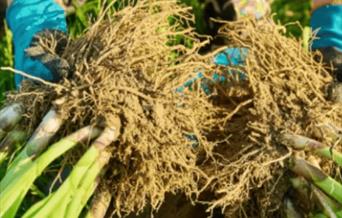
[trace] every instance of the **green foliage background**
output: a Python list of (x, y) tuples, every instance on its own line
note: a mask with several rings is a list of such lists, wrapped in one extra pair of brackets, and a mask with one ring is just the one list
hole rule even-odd
[(303, 27), (308, 26), (309, 26), (311, 9), (311, 0), (275, 0), (272, 5), (271, 8), (272, 8), (272, 12), (275, 14), (274, 19), (278, 21), (283, 24), (291, 23), (294, 22), (298, 22), (298, 24), (296, 25), (291, 25), (287, 26), (288, 35), (292, 35), (296, 37), (300, 37), (302, 34), (302, 30), (299, 24)]
[[(7, 28), (7, 26), (5, 26), (5, 34), (0, 40), (0, 67), (5, 66), (13, 66), (13, 49), (11, 39), (12, 41), (12, 36), (10, 32)], [(13, 75), (9, 72), (4, 72), (0, 71), (0, 105), (2, 104), (1, 103), (4, 99), (4, 95), (6, 91), (13, 89), (14, 87)]]

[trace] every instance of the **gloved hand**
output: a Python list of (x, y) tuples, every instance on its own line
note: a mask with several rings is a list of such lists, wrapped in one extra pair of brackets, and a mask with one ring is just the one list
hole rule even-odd
[(311, 22), (312, 29), (317, 32), (317, 39), (313, 41), (312, 49), (317, 49), (321, 51), (323, 55), (324, 61), (328, 64), (332, 64), (335, 68), (333, 73), (334, 73), (338, 82), (342, 82), (342, 4), (338, 4), (334, 5), (325, 5), (318, 8), (312, 13)]
[[(67, 43), (67, 36), (65, 33), (58, 30), (44, 30), (44, 31), (37, 33), (34, 37), (30, 45), (30, 47), (25, 50), (27, 56), (32, 59), (38, 61), (44, 65), (48, 69), (51, 74), (52, 78), (51, 77), (51, 82), (56, 82), (60, 81), (60, 79), (64, 77), (68, 77), (71, 72), (71, 68), (67, 61), (61, 57), (64, 49)], [(40, 39), (49, 42), (55, 42), (55, 46), (53, 49), (51, 45), (48, 45), (49, 49), (44, 48), (40, 43)]]
[[(197, 73), (196, 77), (190, 79), (181, 86), (176, 89), (176, 93), (181, 93), (188, 89), (190, 90), (194, 87), (192, 87), (196, 81), (200, 80), (201, 87), (204, 92), (208, 95), (210, 95), (212, 91), (212, 87), (215, 83), (220, 84), (225, 84), (229, 86), (227, 77), (232, 77), (239, 81), (247, 80), (247, 75), (241, 71), (233, 70), (228, 70), (225, 75), (220, 75), (216, 73), (213, 74), (211, 80), (204, 78), (204, 75), (200, 72)], [(244, 48), (228, 48), (216, 56), (215, 56), (213, 60), (214, 64), (221, 66), (240, 66), (245, 64), (245, 61), (248, 54), (248, 49)]]
[[(28, 74), (48, 81), (57, 82), (62, 77), (69, 73), (69, 66), (67, 62), (59, 57), (59, 56), (67, 42), (66, 33), (67, 27), (64, 10), (53, 0), (13, 0), (9, 6), (6, 16), (8, 24), (13, 33), (13, 37), (15, 53), (15, 68)], [(4, 109), (0, 116), (7, 121), (0, 124), (0, 138), (5, 137), (7, 133), (20, 121), (24, 109), (22, 104), (16, 104)], [(52, 39), (56, 39), (55, 48), (53, 52), (45, 50), (39, 43), (39, 40)], [(24, 78), (21, 75), (15, 74), (15, 85), (19, 87)], [(0, 147), (0, 152), (10, 150), (9, 146), (2, 144)], [(52, 120), (62, 122), (55, 118), (57, 116), (52, 108), (53, 114)], [(58, 130), (59, 125), (49, 125), (50, 128)], [(53, 136), (47, 133), (44, 137), (50, 138)]]
[[(47, 114), (24, 146), (7, 168), (6, 176), (0, 179), (0, 202), (1, 208), (0, 217), (14, 217), (31, 186), (47, 166), (77, 144), (94, 140), (90, 148), (79, 161), (58, 190), (54, 194), (43, 200), (44, 206), (39, 202), (39, 214), (34, 205), (25, 213), (24, 217), (78, 217), (97, 185), (97, 178), (111, 157), (105, 148), (118, 138), (121, 123), (115, 120), (113, 127), (102, 127), (87, 126), (49, 146), (51, 140), (62, 126), (65, 120), (53, 106)], [(67, 29), (64, 11), (54, 0), (14, 0), (7, 11), (7, 20), (13, 33), (15, 52), (15, 68), (36, 77), (53, 82), (58, 82), (61, 77), (65, 76), (71, 71), (67, 62), (59, 57), (66, 43), (66, 33)], [(15, 128), (22, 118), (25, 108), (20, 102), (8, 106), (0, 111), (0, 166), (16, 143), (22, 144), (27, 137)], [(47, 50), (40, 45), (39, 41), (51, 38), (58, 40), (53, 51)], [(51, 204), (55, 206), (57, 201), (62, 201), (66, 206), (61, 210), (51, 210)], [(18, 88), (24, 78), (16, 74), (15, 81)], [(59, 98), (54, 104), (62, 104), (64, 100)], [(82, 196), (83, 202), (79, 202), (79, 196)], [(56, 188), (52, 184), (50, 188)], [(62, 200), (59, 196), (65, 196)], [(72, 192), (67, 190), (73, 188)]]
[[(38, 41), (39, 36), (46, 36), (55, 34), (61, 38), (56, 49), (60, 49), (65, 43), (65, 39), (61, 36), (67, 32), (67, 25), (64, 10), (53, 0), (14, 0), (8, 8), (6, 16), (8, 24), (13, 33), (13, 38), (15, 54), (15, 67), (16, 69), (27, 73), (33, 76), (41, 78), (48, 81), (57, 82), (60, 77), (60, 71), (64, 75), (68, 67), (65, 61), (58, 58), (58, 51), (54, 54), (45, 54), (43, 48), (39, 48)], [(24, 77), (15, 74), (15, 82), (17, 87), (19, 87)]]

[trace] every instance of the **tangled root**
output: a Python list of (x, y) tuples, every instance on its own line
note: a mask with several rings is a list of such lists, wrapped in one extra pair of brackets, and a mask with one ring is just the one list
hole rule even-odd
[[(333, 78), (324, 67), (321, 61), (320, 54), (303, 50), (301, 42), (284, 36), (285, 28), (277, 25), (270, 19), (266, 19), (257, 21), (247, 19), (227, 24), (220, 30), (220, 35), (230, 42), (229, 46), (249, 49), (245, 65), (231, 68), (245, 73), (247, 78), (244, 90), (247, 94), (245, 98), (233, 98), (239, 110), (227, 122), (227, 128), (231, 136), (229, 142), (218, 146), (216, 150), (222, 159), (220, 168), (216, 164), (215, 173), (216, 179), (212, 188), (220, 198), (210, 202), (211, 208), (219, 206), (227, 209), (227, 217), (231, 217), (234, 213), (240, 216), (255, 217), (269, 217), (274, 213), (278, 213), (288, 184), (285, 174), (284, 162), (293, 152), (281, 145), (281, 135), (285, 132), (290, 132), (307, 136), (331, 145), (336, 144), (338, 136), (337, 131), (341, 126), (341, 105), (328, 100), (327, 90), (333, 82)], [(336, 168), (330, 164), (328, 169), (332, 170)], [(225, 95), (231, 87), (221, 94)], [(245, 200), (249, 202), (246, 207)], [(308, 155), (304, 153), (300, 155)]]
[[(58, 94), (67, 99), (66, 103), (60, 106), (60, 111), (67, 117), (71, 118), (69, 124), (73, 127), (103, 121), (108, 124), (113, 117), (119, 117), (122, 123), (121, 136), (118, 144), (113, 145), (112, 159), (106, 180), (111, 182), (112, 191), (115, 201), (115, 211), (118, 215), (142, 211), (146, 205), (151, 205), (153, 209), (159, 208), (164, 199), (166, 193), (184, 192), (187, 196), (198, 195), (199, 191), (198, 180), (206, 181), (208, 176), (196, 165), (198, 151), (209, 155), (215, 143), (206, 139), (205, 135), (206, 131), (217, 126), (217, 121), (213, 118), (223, 111), (215, 108), (208, 100), (204, 93), (200, 91), (185, 95), (175, 90), (183, 84), (190, 74), (195, 75), (198, 65), (205, 65), (201, 57), (197, 53), (202, 44), (192, 29), (186, 28), (193, 19), (187, 8), (183, 8), (172, 1), (139, 1), (133, 6), (129, 6), (117, 12), (112, 17), (96, 22), (83, 37), (69, 44), (64, 53), (64, 57), (77, 68), (72, 78), (64, 81), (63, 86), (70, 92), (66, 94), (63, 90)], [(173, 42), (177, 37), (181, 37), (185, 40), (191, 41), (191, 48)], [(198, 144), (201, 148), (195, 148), (194, 144)]]
[[(149, 204), (155, 211), (163, 204), (166, 193), (183, 193), (194, 203), (206, 204), (209, 212), (219, 207), (226, 211), (227, 217), (237, 216), (266, 217), (279, 209), (286, 187), (284, 183), (284, 162), (292, 153), (278, 141), (281, 132), (288, 131), (305, 135), (331, 144), (336, 139), (321, 129), (334, 125), (339, 126), (342, 120), (340, 107), (327, 100), (325, 94), (326, 88), (332, 81), (332, 77), (323, 67), (322, 63), (315, 60), (318, 54), (311, 54), (303, 49), (300, 42), (284, 36), (284, 27), (278, 26), (268, 19), (257, 21), (248, 19), (226, 24), (220, 31), (221, 36), (230, 42), (229, 47), (248, 48), (246, 64), (237, 66), (215, 66), (211, 60), (219, 51), (204, 56), (199, 54), (199, 49), (208, 42), (208, 38), (198, 36), (191, 27), (193, 17), (188, 9), (171, 0), (142, 0), (108, 16), (104, 15), (80, 38), (69, 42), (63, 56), (75, 69), (72, 76), (63, 80), (57, 87), (44, 88), (44, 96), (50, 96), (45, 105), (53, 104), (52, 99), (64, 99), (64, 103), (55, 106), (65, 119), (64, 131), (59, 135), (63, 136), (83, 126), (91, 124), (110, 125), (112, 119), (119, 118), (122, 124), (119, 142), (112, 144), (112, 157), (103, 180), (111, 189), (114, 201), (114, 213), (120, 216), (140, 212)], [(72, 162), (77, 160), (84, 152), (82, 147), (66, 155)], [(10, 98), (21, 102), (24, 96), (30, 93), (24, 90)], [(232, 72), (243, 72), (248, 79), (240, 81)], [(214, 82), (213, 74), (225, 76), (225, 82)], [(206, 92), (204, 87), (210, 88), (210, 93)]]

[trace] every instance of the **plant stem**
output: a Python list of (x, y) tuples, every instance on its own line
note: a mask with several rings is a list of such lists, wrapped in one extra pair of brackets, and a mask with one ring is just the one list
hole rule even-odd
[(0, 140), (2, 139), (6, 136), (6, 132), (10, 130), (21, 120), (23, 112), (22, 106), (19, 104), (13, 104), (4, 108), (0, 111)]
[(332, 199), (320, 190), (314, 185), (310, 183), (302, 177), (297, 177), (292, 179), (291, 178), (291, 183), (298, 193), (302, 198), (301, 201), (307, 201), (311, 202), (311, 195), (312, 193), (315, 198), (313, 199), (317, 201), (315, 202), (321, 206), (323, 210), (326, 210), (326, 213), (330, 213), (331, 216), (331, 211), (338, 211), (342, 209), (342, 206), (334, 200)]
[(342, 204), (342, 186), (341, 184), (325, 174), (318, 168), (306, 162), (305, 160), (294, 157), (292, 159), (292, 163), (290, 167), (290, 169), (298, 175), (303, 177), (314, 184), (322, 190), (331, 197), (341, 204)]
[(44, 150), (45, 150), (48, 144), (51, 139), (56, 133), (62, 125), (63, 121), (59, 114), (53, 109), (51, 109), (45, 116), (42, 121), (29, 140), (25, 146), (25, 147), (16, 157), (9, 167), (9, 169), (20, 164), (23, 160), (32, 159), (37, 156)]
[(108, 209), (109, 208), (112, 197), (112, 196), (108, 187), (107, 186), (103, 186), (98, 188), (98, 191), (95, 195), (92, 201), (90, 209), (87, 214), (86, 218), (104, 218)]
[(30, 158), (25, 159), (18, 163), (18, 165), (13, 165), (6, 174), (4, 179), (0, 183), (0, 217), (4, 216), (9, 218), (14, 217), (17, 210), (30, 187), (34, 181), (43, 171), (50, 163), (70, 149), (79, 143), (93, 138), (97, 136), (100, 132), (99, 130), (93, 127), (89, 126), (84, 128), (61, 140), (53, 145), (45, 152), (41, 155), (35, 160), (33, 160)]
[(11, 153), (14, 148), (14, 145), (20, 144), (25, 140), (26, 136), (26, 135), (24, 132), (15, 130), (9, 133), (8, 133), (4, 140), (0, 143), (0, 166), (5, 159), (6, 159), (8, 154)]
[(302, 218), (302, 217), (299, 213), (295, 208), (291, 200), (287, 198), (285, 198), (284, 202), (286, 218)]
[(290, 134), (284, 134), (282, 140), (282, 141), (286, 146), (291, 147), (297, 150), (303, 150), (312, 151), (323, 157), (328, 158), (334, 161), (341, 167), (342, 167), (342, 153), (338, 152), (339, 151), (334, 150), (320, 142), (300, 135)]
[(31, 137), (26, 146), (26, 154), (28, 157), (32, 157), (37, 156), (45, 149), (51, 139), (56, 133), (60, 128), (63, 123), (63, 120), (61, 116), (53, 109), (51, 109), (45, 116), (40, 124)]
[(313, 185), (312, 190), (315, 197), (316, 197), (324, 211), (325, 214), (331, 218), (337, 218), (335, 213), (333, 201), (321, 191), (316, 187), (314, 186)]
[(94, 148), (90, 148), (82, 157), (78, 162), (71, 173), (67, 179), (57, 191), (53, 193), (51, 198), (45, 204), (34, 216), (30, 216), (27, 214), (32, 214), (30, 210), (23, 216), (24, 218), (29, 217), (48, 217), (52, 216), (52, 214), (56, 213), (60, 213), (63, 211), (56, 211), (55, 209), (56, 205), (64, 204), (68, 205), (72, 199), (74, 194), (77, 190), (77, 188), (83, 179), (87, 172), (89, 168), (98, 156), (98, 151)]
[[(78, 162), (67, 179), (57, 191), (49, 196), (49, 200), (43, 205), (38, 202), (41, 206), (37, 211), (37, 206), (33, 206), (30, 210), (25, 213), (24, 218), (45, 217), (57, 217), (64, 213), (64, 216), (70, 218), (77, 218), (93, 193), (97, 185), (97, 179), (104, 167), (108, 162), (110, 158), (110, 153), (106, 149), (110, 144), (118, 138), (119, 129), (115, 128), (105, 128), (101, 135), (97, 138), (88, 150)], [(65, 207), (60, 210), (56, 210), (56, 205), (61, 205), (62, 203)]]

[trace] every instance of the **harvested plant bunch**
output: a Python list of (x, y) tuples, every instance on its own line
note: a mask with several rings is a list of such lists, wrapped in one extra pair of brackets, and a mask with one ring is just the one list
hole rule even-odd
[[(342, 200), (341, 195), (342, 185), (334, 179), (324, 173), (317, 164), (315, 166), (298, 157), (293, 157), (290, 162), (289, 168), (296, 174), (301, 177), (296, 179), (292, 179), (292, 183), (297, 190), (302, 194), (307, 201), (310, 202), (309, 192), (303, 192), (303, 188), (312, 192), (315, 201), (317, 201), (316, 205), (319, 205), (324, 214), (329, 217), (341, 217)], [(320, 142), (300, 135), (290, 134), (284, 134), (282, 139), (284, 144), (298, 151), (303, 150), (314, 153), (320, 156), (335, 162), (340, 168), (342, 165), (342, 154), (331, 147), (329, 147)], [(314, 202), (310, 205), (315, 205)]]
[[(60, 124), (54, 133), (59, 129), (58, 136), (63, 137), (87, 125), (110, 126), (119, 118), (121, 125), (118, 141), (107, 146), (111, 153), (106, 175), (102, 179), (104, 183), (109, 183), (115, 206), (115, 211), (118, 215), (141, 211), (147, 204), (156, 210), (162, 203), (166, 193), (182, 192), (194, 200), (199, 196), (202, 187), (212, 180), (197, 166), (198, 154), (208, 158), (216, 142), (207, 138), (207, 133), (222, 126), (225, 109), (215, 106), (201, 89), (195, 89), (199, 84), (194, 84), (194, 91), (177, 92), (176, 89), (201, 70), (204, 75), (211, 73), (214, 66), (206, 64), (210, 58), (198, 55), (198, 50), (207, 41), (201, 42), (189, 24), (194, 21), (189, 9), (179, 5), (174, 1), (150, 1), (146, 0), (130, 5), (110, 16), (103, 15), (82, 37), (68, 44), (63, 56), (74, 68), (74, 74), (58, 84), (43, 83), (42, 87), (35, 87), (33, 92), (23, 84), (23, 89), (17, 94), (10, 96), (11, 101), (32, 106), (25, 121), (30, 126), (36, 126), (35, 121), (41, 119), (46, 107), (40, 109), (39, 104), (51, 105), (58, 116)], [(34, 217), (40, 212), (51, 216), (51, 202), (59, 202), (66, 198), (78, 199), (82, 194), (67, 191), (76, 174), (72, 173), (59, 190), (44, 199), (29, 210), (25, 216)], [(64, 157), (70, 163), (75, 164), (82, 157), (75, 169), (93, 149), (84, 146), (75, 148)], [(41, 42), (47, 49), (55, 43), (42, 40)], [(179, 37), (189, 42), (187, 46), (176, 42)], [(78, 214), (82, 208), (75, 208), (69, 213)], [(85, 190), (79, 180), (76, 189)], [(41, 99), (42, 95), (50, 98)], [(27, 148), (22, 152), (27, 154)], [(60, 205), (66, 207), (66, 202)], [(32, 182), (37, 176), (31, 178)], [(27, 184), (23, 189), (27, 190)]]
[[(227, 217), (231, 217), (234, 211), (243, 214), (247, 213), (248, 217), (270, 217), (273, 213), (277, 213), (289, 184), (285, 175), (284, 162), (291, 154), (293, 150), (283, 147), (280, 139), (284, 132), (296, 133), (313, 138), (329, 145), (339, 144), (339, 131), (342, 121), (342, 106), (327, 99), (327, 90), (333, 82), (333, 78), (324, 67), (320, 61), (320, 54), (304, 50), (301, 42), (291, 38), (285, 37), (285, 28), (277, 25), (270, 19), (266, 18), (258, 21), (246, 19), (231, 23), (227, 23), (220, 31), (220, 36), (230, 42), (229, 46), (247, 49), (248, 53), (245, 64), (227, 68), (233, 71), (245, 72), (246, 78), (240, 91), (231, 92), (234, 86), (222, 87), (221, 97), (225, 96), (231, 104), (235, 104), (236, 108), (225, 124), (226, 134), (231, 135), (227, 143), (219, 144), (215, 150), (214, 155), (218, 152), (217, 158), (220, 166), (209, 164), (205, 166), (209, 175), (215, 175), (216, 179), (212, 184), (211, 190), (215, 190), (218, 198), (210, 203), (213, 207), (227, 207)], [(336, 167), (322, 160), (322, 164), (333, 172)]]
[[(63, 137), (80, 128), (88, 125), (111, 126), (114, 120), (120, 119), (121, 126), (118, 140), (107, 147), (111, 152), (106, 173), (100, 179), (113, 195), (114, 211), (117, 215), (140, 212), (149, 204), (154, 210), (160, 207), (167, 193), (183, 193), (194, 202), (208, 204), (208, 212), (218, 207), (226, 209), (227, 218), (237, 212), (246, 211), (250, 217), (264, 217), (279, 209), (286, 186), (283, 182), (284, 170), (280, 170), (285, 159), (292, 153), (281, 145), (278, 139), (284, 130), (315, 138), (328, 143), (334, 142), (335, 135), (322, 130), (333, 125), (338, 126), (342, 120), (340, 106), (325, 100), (325, 90), (332, 78), (321, 64), (314, 60), (314, 56), (304, 50), (300, 43), (283, 35), (284, 28), (276, 25), (270, 20), (245, 20), (226, 24), (220, 33), (231, 42), (230, 47), (243, 48), (249, 50), (245, 64), (234, 66), (215, 66), (211, 62), (217, 51), (204, 57), (197, 52), (208, 41), (201, 42), (190, 26), (194, 19), (189, 11), (172, 0), (141, 0), (109, 16), (105, 14), (79, 39), (69, 42), (63, 56), (74, 68), (74, 74), (58, 84), (49, 84), (31, 90), (24, 86), (21, 92), (10, 97), (11, 102), (27, 102), (32, 106), (26, 123), (36, 126), (46, 108), (39, 105), (51, 105), (63, 122), (59, 136)], [(74, 165), (90, 146), (79, 146), (66, 154), (65, 159)], [(66, 192), (63, 187), (49, 197), (59, 200), (68, 195), (77, 200), (79, 194)], [(240, 82), (237, 77), (242, 71), (247, 78)], [(83, 185), (78, 185), (79, 190), (83, 190)], [(205, 92), (203, 87), (208, 88), (210, 92)], [(34, 207), (39, 208), (44, 201)], [(225, 78), (218, 82), (216, 78)], [(78, 214), (80, 208), (74, 208)], [(178, 87), (185, 87), (181, 92)], [(178, 43), (180, 38), (184, 43)]]

